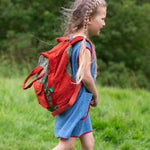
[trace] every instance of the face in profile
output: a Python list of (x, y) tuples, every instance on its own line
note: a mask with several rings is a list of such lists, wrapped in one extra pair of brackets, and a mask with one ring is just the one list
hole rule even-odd
[(90, 18), (88, 24), (88, 33), (94, 35), (99, 35), (100, 31), (103, 27), (104, 25), (105, 27), (105, 21), (107, 8), (105, 7), (100, 6), (96, 8), (98, 9), (97, 10), (95, 15), (91, 17)]

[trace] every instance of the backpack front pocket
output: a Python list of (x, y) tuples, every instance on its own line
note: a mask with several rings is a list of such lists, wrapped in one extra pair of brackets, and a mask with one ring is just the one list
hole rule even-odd
[(51, 106), (49, 104), (47, 98), (44, 91), (45, 91), (44, 88), (43, 83), (36, 81), (34, 84), (34, 88), (36, 95), (37, 98), (39, 103), (43, 108), (47, 108)]

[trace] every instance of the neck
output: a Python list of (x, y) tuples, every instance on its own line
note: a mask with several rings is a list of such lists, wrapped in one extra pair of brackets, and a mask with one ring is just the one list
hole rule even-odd
[(88, 35), (89, 34), (85, 35), (83, 29), (81, 29), (71, 34), (70, 36), (74, 37), (79, 36), (86, 36), (88, 39)]

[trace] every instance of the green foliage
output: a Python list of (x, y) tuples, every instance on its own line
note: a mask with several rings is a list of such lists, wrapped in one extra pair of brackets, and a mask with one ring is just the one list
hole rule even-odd
[[(106, 26), (102, 30), (100, 36), (98, 37), (91, 36), (92, 41), (95, 43), (97, 54), (98, 62), (102, 60), (105, 67), (100, 64), (97, 65), (104, 68), (99, 68), (98, 72), (98, 76), (100, 76), (99, 72), (101, 71), (101, 81), (102, 85), (108, 85), (124, 87), (140, 87), (149, 88), (150, 80), (150, 36), (150, 26), (149, 28), (150, 20), (150, 4), (148, 0), (139, 1), (137, 0), (121, 0), (117, 1), (111, 0), (106, 1), (108, 4), (106, 22)], [(13, 62), (13, 64), (17, 63), (23, 67), (28, 66), (27, 69), (29, 69), (36, 66), (38, 56), (41, 51), (46, 51), (52, 48), (56, 43), (55, 38), (61, 36), (62, 36), (63, 29), (61, 25), (64, 20), (60, 11), (60, 7), (70, 5), (70, 1), (65, 0), (61, 1), (43, 0), (45, 1), (39, 0), (34, 1), (26, 0), (1, 0), (0, 5), (0, 59), (3, 64)]]
[(125, 66), (124, 62), (117, 63), (113, 62), (109, 62), (108, 65), (106, 63), (99, 59), (98, 62), (98, 82), (102, 83), (100, 84), (106, 86), (106, 85), (111, 86), (115, 86), (123, 88), (143, 88), (150, 89), (150, 85), (148, 80), (142, 71), (135, 71), (131, 70)]
[(149, 81), (148, 82), (150, 81), (150, 77), (149, 79), (150, 73), (150, 60), (150, 34), (146, 34), (150, 32), (149, 24), (150, 22), (150, 16), (149, 18), (150, 10), (150, 4), (148, 3), (142, 5), (138, 5), (134, 4), (137, 2), (133, 1), (125, 0), (127, 1), (118, 1), (116, 2), (112, 1), (108, 1), (108, 11), (106, 21), (106, 26), (103, 30), (99, 37), (93, 37), (93, 41), (97, 44), (95, 44), (97, 52), (97, 56), (102, 60), (109, 66), (109, 62), (122, 63), (122, 61), (124, 65), (131, 70), (136, 71), (134, 72), (141, 70), (144, 76), (146, 76)]
[[(97, 150), (146, 150), (150, 149), (150, 142), (149, 144), (150, 136), (150, 121), (149, 119), (150, 107), (149, 103), (150, 93), (144, 90), (136, 89), (137, 90), (125, 89), (113, 88), (101, 87), (97, 85), (100, 100), (99, 105), (95, 108), (91, 107), (90, 112), (91, 119), (93, 128), (93, 132), (95, 141), (95, 145), (94, 149)], [(0, 77), (0, 100), (1, 98), (0, 105), (0, 149), (3, 150), (24, 150), (22, 149), (31, 150), (50, 150), (56, 146), (59, 140), (55, 138), (54, 133), (54, 119), (50, 113), (42, 108), (38, 103), (35, 95), (32, 88), (26, 91), (22, 91), (22, 86), (24, 78), (4, 78)], [(74, 150), (78, 150), (81, 149), (79, 140), (77, 140)]]
[(108, 8), (106, 22), (106, 26), (103, 30), (99, 37), (92, 37), (95, 43), (98, 59), (98, 63), (102, 60), (102, 64), (97, 64), (99, 67), (98, 73), (101, 71), (101, 80), (102, 84), (106, 85), (110, 85), (124, 87), (130, 86), (135, 87), (145, 87), (145, 88), (149, 87), (150, 81), (150, 60), (150, 35), (148, 34), (150, 31), (149, 25), (150, 21), (149, 13), (150, 15), (150, 3), (143, 3), (143, 5), (136, 5), (136, 1), (132, 1), (128, 0), (124, 1), (119, 1), (115, 2), (110, 0), (108, 3)]

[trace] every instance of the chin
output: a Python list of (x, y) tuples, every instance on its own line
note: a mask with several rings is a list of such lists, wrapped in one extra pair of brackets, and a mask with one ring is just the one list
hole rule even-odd
[(99, 32), (98, 32), (93, 35), (97, 36), (101, 33)]
[(100, 33), (100, 31), (100, 30), (98, 31), (93, 35), (98, 36)]
[(98, 36), (100, 33), (100, 31), (95, 32), (89, 33), (90, 34), (96, 36)]

